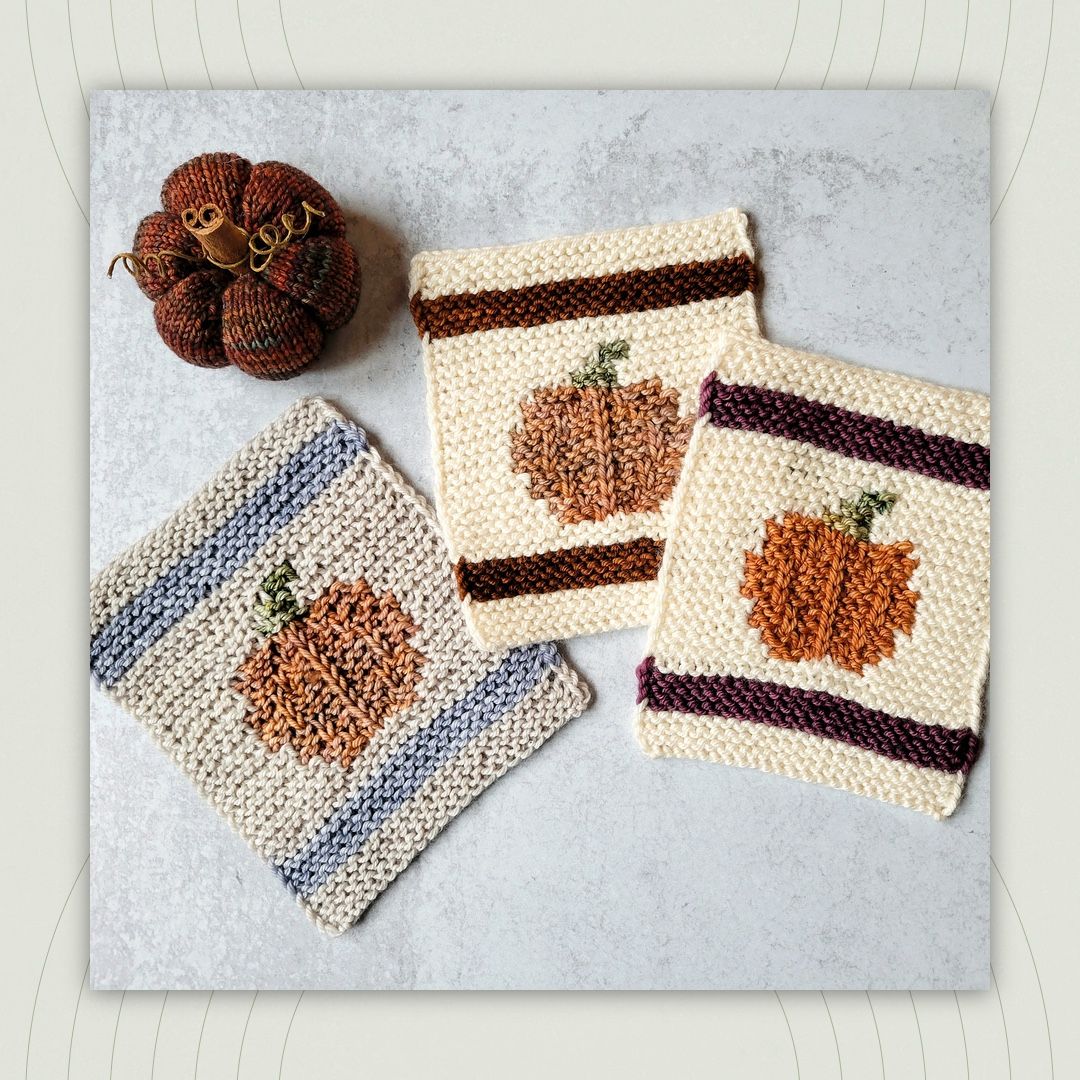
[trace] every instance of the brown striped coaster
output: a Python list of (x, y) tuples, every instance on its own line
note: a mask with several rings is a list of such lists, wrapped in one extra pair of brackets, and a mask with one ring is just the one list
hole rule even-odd
[(765, 770), (878, 798), (942, 818), (953, 813), (978, 750), (989, 640), (989, 403), (987, 397), (787, 349), (731, 332), (701, 389), (700, 414), (688, 451), (661, 570), (657, 616), (639, 675), (638, 737), (649, 754), (699, 758)]
[(719, 332), (730, 327), (756, 336), (755, 269), (745, 214), (731, 210), (698, 220), (574, 236), (504, 247), (419, 253), (412, 262), (411, 309), (424, 345), (440, 515), (450, 546), (469, 625), (481, 643), (496, 648), (643, 624), (649, 616), (666, 533), (666, 515), (696, 414), (698, 389)]

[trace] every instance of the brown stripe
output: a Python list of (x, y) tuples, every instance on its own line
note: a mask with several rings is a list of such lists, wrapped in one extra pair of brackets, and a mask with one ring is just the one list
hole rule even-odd
[(658, 574), (664, 547), (664, 541), (641, 538), (629, 542), (606, 545), (576, 547), (526, 556), (469, 562), (461, 558), (455, 568), (460, 595), (481, 602), (513, 597), (653, 580)]
[(895, 716), (819, 690), (809, 690), (734, 676), (674, 674), (657, 670), (653, 657), (647, 657), (638, 668), (638, 701), (654, 711), (672, 711), (707, 717), (722, 717), (803, 732), (848, 744), (900, 762), (951, 773), (968, 773), (979, 751), (980, 739), (970, 728), (953, 729)]
[(807, 443), (835, 453), (975, 489), (988, 490), (990, 482), (990, 450), (985, 446), (926, 432), (921, 429), (768, 388), (722, 383), (714, 372), (701, 384), (700, 415), (708, 415), (712, 424), (720, 428), (752, 431)]
[(423, 299), (418, 291), (410, 300), (410, 309), (421, 336), (428, 334), (435, 339), (507, 327), (528, 327), (564, 320), (655, 310), (736, 295), (756, 288), (756, 267), (745, 253), (728, 258), (671, 265), (646, 270), (640, 269), (600, 276), (574, 278), (534, 284), (513, 289), (458, 293)]

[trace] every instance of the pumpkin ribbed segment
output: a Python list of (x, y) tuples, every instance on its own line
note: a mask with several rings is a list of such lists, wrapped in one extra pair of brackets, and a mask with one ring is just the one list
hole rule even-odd
[(265, 379), (284, 379), (292, 376), (318, 356), (325, 333), (300, 303), (250, 274), (235, 279), (226, 289), (223, 298), (221, 330), (225, 358), (244, 372)]
[(230, 276), (225, 271), (214, 270), (196, 270), (166, 292), (156, 302), (154, 312), (156, 326), (163, 341), (175, 352), (193, 365), (211, 368), (227, 366), (229, 362), (222, 341), (222, 291)]
[(361, 287), (361, 270), (354, 250), (343, 237), (316, 237), (302, 244), (294, 244), (281, 249), (265, 272), (266, 280), (277, 289), (310, 308), (326, 331), (338, 328), (348, 321), (358, 304)]
[[(132, 251), (147, 267), (136, 279), (145, 295), (156, 301), (183, 279), (200, 269), (205, 270), (200, 246), (176, 216), (163, 211), (157, 211), (143, 218), (136, 230)], [(168, 252), (178, 253), (178, 258)]]
[(244, 193), (252, 171), (251, 162), (237, 154), (225, 152), (216, 152), (201, 155), (184, 163), (173, 170), (163, 183), (161, 201), (166, 211), (178, 216), (187, 208), (197, 209), (206, 204), (216, 204), (226, 216), (236, 223), (241, 221)]
[(304, 217), (302, 203), (306, 202), (323, 212), (324, 216), (318, 221), (317, 234), (327, 236), (345, 236), (346, 228), (344, 217), (337, 203), (326, 189), (313, 178), (299, 169), (286, 163), (271, 161), (258, 163), (251, 167), (250, 177), (244, 189), (237, 217), (232, 219), (250, 233), (254, 233), (263, 223), (280, 221), (285, 214), (300, 222)]

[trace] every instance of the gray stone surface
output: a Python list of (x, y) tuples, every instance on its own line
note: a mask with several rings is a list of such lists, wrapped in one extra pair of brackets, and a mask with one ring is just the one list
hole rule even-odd
[[(427, 496), (432, 490), (421, 354), (405, 304), (408, 258), (420, 248), (520, 241), (559, 233), (695, 216), (736, 204), (751, 213), (764, 281), (761, 312), (773, 340), (961, 386), (988, 390), (988, 98), (980, 93), (479, 92), (463, 93), (109, 93), (95, 94), (92, 119), (91, 342), (91, 562), (94, 572), (192, 493), (227, 456), (301, 394), (323, 394), (366, 427), (374, 444)], [(566, 653), (595, 689), (594, 706), (467, 810), (379, 900), (359, 926), (337, 940), (320, 936), (256, 858), (126, 714), (91, 691), (92, 977), (95, 987), (162, 988), (977, 988), (988, 982), (989, 754), (976, 767), (960, 811), (947, 823), (828, 789), (705, 763), (649, 760), (632, 740), (633, 670), (645, 647), (643, 629), (572, 641)], [(128, 247), (137, 220), (156, 206), (161, 180), (175, 164), (201, 151), (228, 148), (256, 159), (290, 160), (319, 178), (344, 205), (366, 277), (360, 311), (316, 366), (289, 383), (261, 383), (233, 371), (199, 371), (175, 359), (155, 336), (151, 307), (126, 275), (105, 279), (108, 257)]]

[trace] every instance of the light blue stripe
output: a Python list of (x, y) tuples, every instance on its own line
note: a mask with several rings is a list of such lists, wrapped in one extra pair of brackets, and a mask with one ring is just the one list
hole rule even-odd
[(499, 667), (484, 677), (464, 696), (401, 746), (346, 804), (337, 810), (302, 850), (276, 868), (287, 885), (306, 899), (334, 873), (362, 848), (374, 831), (407, 801), (439, 767), (459, 753), (474, 738), (504, 716), (534, 688), (552, 667), (562, 662), (555, 645), (546, 643), (516, 648), (508, 654)]
[(204, 599), (240, 569), (261, 546), (319, 496), (368, 447), (363, 432), (353, 424), (335, 421), (292, 455), (216, 532), (205, 538), (193, 552), (176, 563), (122, 609), (94, 638), (91, 645), (91, 669), (104, 686), (114, 686), (143, 654)]

